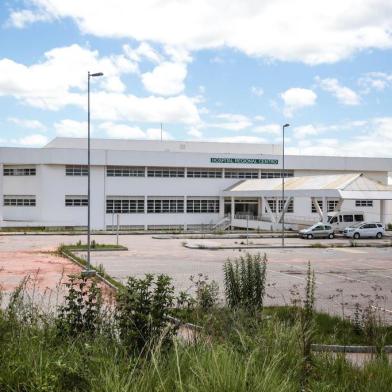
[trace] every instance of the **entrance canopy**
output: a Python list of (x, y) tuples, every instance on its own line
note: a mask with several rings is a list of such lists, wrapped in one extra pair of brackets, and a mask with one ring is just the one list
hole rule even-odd
[[(346, 174), (307, 176), (284, 178), (285, 190), (285, 197), (333, 198), (346, 200), (353, 199), (386, 200), (392, 200), (392, 186), (388, 186), (367, 177), (361, 173), (351, 173)], [(275, 178), (273, 179), (258, 179), (244, 180), (226, 189), (222, 193), (223, 196), (239, 197), (280, 197), (282, 193), (282, 178)]]

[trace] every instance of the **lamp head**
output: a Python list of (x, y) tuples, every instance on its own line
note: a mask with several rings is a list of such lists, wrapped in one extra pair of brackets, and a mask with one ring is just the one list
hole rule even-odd
[(89, 74), (89, 76), (94, 77), (98, 77), (103, 76), (103, 73), (102, 72), (98, 72), (98, 73)]
[(284, 125), (283, 124), (283, 128), (289, 127), (291, 125), (287, 123)]

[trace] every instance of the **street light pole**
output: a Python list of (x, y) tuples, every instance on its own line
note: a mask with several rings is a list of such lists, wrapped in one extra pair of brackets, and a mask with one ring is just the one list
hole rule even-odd
[(284, 240), (285, 240), (284, 230), (285, 216), (285, 212), (284, 208), (285, 204), (285, 128), (290, 126), (290, 124), (284, 124), (282, 128), (282, 137), (283, 135), (282, 142), (282, 203), (282, 248), (284, 248), (285, 244)]
[(96, 274), (91, 268), (90, 255), (91, 241), (90, 243), (91, 227), (91, 212), (90, 208), (91, 192), (90, 186), (91, 180), (90, 172), (91, 167), (90, 154), (90, 77), (96, 77), (103, 76), (102, 72), (92, 74), (88, 72), (88, 103), (88, 151), (87, 155), (88, 173), (87, 172), (88, 178), (88, 187), (87, 191), (88, 203), (87, 229), (87, 264), (84, 273), (85, 276), (90, 276)]

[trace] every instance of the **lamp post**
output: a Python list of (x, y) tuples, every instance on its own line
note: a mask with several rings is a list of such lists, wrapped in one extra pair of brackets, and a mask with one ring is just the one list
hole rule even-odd
[(88, 191), (88, 201), (87, 234), (87, 263), (85, 271), (83, 271), (83, 276), (91, 276), (95, 275), (95, 271), (91, 269), (90, 254), (90, 241), (91, 227), (90, 220), (91, 222), (90, 215), (91, 217), (90, 206), (91, 193), (90, 188), (90, 171), (91, 167), (90, 160), (90, 77), (98, 77), (103, 76), (103, 72), (93, 73), (88, 72)]
[(284, 249), (285, 244), (284, 242), (285, 238), (284, 234), (285, 212), (284, 208), (285, 204), (285, 128), (290, 126), (291, 125), (287, 123), (283, 125), (282, 130), (282, 137), (283, 135), (282, 142), (282, 193), (282, 242), (282, 246)]

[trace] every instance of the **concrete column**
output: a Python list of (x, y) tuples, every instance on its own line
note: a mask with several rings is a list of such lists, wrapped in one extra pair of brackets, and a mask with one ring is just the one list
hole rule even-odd
[(388, 223), (387, 222), (386, 209), (386, 200), (380, 200), (380, 222), (384, 224)]
[(225, 197), (221, 196), (219, 198), (219, 215), (220, 219), (223, 219), (224, 215), (224, 198)]
[[(311, 201), (314, 205), (321, 221), (323, 221), (324, 217), (323, 216), (323, 212), (320, 208), (318, 201), (317, 203), (317, 198), (313, 197), (311, 197)], [(324, 203), (323, 206), (324, 208)]]
[[(145, 222), (147, 222), (147, 202), (148, 198), (146, 194), (144, 197), (144, 218)], [(148, 230), (148, 226), (147, 223), (144, 224), (144, 229), (145, 231)]]
[(230, 220), (231, 218), (231, 223), (232, 225), (233, 221), (235, 213), (235, 208), (234, 197), (231, 197), (231, 215)]
[(184, 230), (187, 231), (187, 197), (185, 194), (184, 199), (184, 219), (185, 217), (184, 226)]
[(322, 198), (323, 208), (323, 214), (322, 221), (323, 223), (327, 223), (328, 217), (328, 207), (327, 203), (328, 199), (325, 197)]

